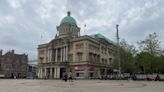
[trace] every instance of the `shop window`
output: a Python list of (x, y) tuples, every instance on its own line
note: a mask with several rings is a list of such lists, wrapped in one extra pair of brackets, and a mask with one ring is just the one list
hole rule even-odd
[(82, 77), (80, 78), (84, 77), (84, 73), (76, 73), (76, 77)]

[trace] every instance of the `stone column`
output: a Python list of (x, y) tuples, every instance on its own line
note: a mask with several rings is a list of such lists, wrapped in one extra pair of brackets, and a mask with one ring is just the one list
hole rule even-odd
[(51, 61), (50, 59), (51, 63), (53, 61), (52, 56), (53, 58), (52, 54), (53, 56), (53, 50), (51, 48)]
[(47, 68), (43, 68), (45, 69), (45, 73), (44, 78), (47, 78)]
[(63, 61), (64, 63), (66, 58), (65, 51), (66, 51), (64, 46), (63, 51)]
[(53, 78), (57, 79), (56, 78), (56, 71), (55, 67), (53, 67), (54, 69), (53, 73), (54, 71), (53, 75)]
[(45, 70), (46, 69), (42, 68), (42, 78), (45, 78)]
[(63, 48), (61, 48), (61, 63), (63, 60), (63, 54), (62, 51), (63, 53)]
[(38, 72), (37, 75), (40, 79), (40, 68), (38, 68)]
[(58, 51), (56, 47), (56, 49), (55, 60), (56, 63), (57, 61), (57, 51)]
[(49, 48), (49, 62), (51, 62), (51, 50)]
[(52, 79), (52, 66), (50, 69), (50, 79)]
[(41, 78), (41, 68), (39, 68), (38, 71), (38, 78)]
[(57, 67), (57, 73), (56, 71), (57, 79), (61, 78), (60, 77), (60, 67)]
[(43, 78), (43, 70), (44, 69), (40, 68), (40, 78)]
[(66, 46), (66, 56), (65, 54), (66, 60), (64, 60), (68, 62), (68, 46)]
[(57, 67), (55, 67), (55, 76), (57, 80)]
[(56, 80), (58, 77), (58, 68), (56, 66)]
[(49, 61), (49, 56), (50, 58), (49, 52), (49, 48), (48, 51), (48, 63)]
[(88, 51), (87, 44), (88, 43), (84, 43), (84, 49), (83, 58), (81, 58), (85, 61), (88, 61), (89, 59)]
[(85, 71), (84, 69), (85, 73), (84, 71), (84, 77), (85, 79), (89, 79), (89, 77), (88, 66), (82, 66), (85, 67)]

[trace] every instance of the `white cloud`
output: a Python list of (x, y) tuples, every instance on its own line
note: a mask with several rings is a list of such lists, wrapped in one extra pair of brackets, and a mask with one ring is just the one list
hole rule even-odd
[(11, 24), (15, 23), (15, 17), (10, 15), (0, 15), (0, 26), (3, 26), (3, 24)]
[(15, 9), (20, 8), (22, 7), (22, 3), (25, 3), (26, 0), (7, 0), (10, 6)]
[[(61, 19), (65, 16), (67, 11), (69, 10), (72, 12), (72, 16), (76, 19), (78, 24), (81, 28), (81, 33), (84, 34), (102, 33), (104, 35), (115, 41), (115, 29), (116, 31), (115, 25), (118, 24), (120, 25), (119, 28), (120, 37), (125, 39), (129, 42), (133, 44), (137, 41), (142, 39), (148, 34), (156, 31), (159, 35), (161, 40), (164, 40), (164, 36), (161, 34), (164, 34), (163, 27), (164, 21), (164, 1), (162, 0), (124, 0), (126, 1), (118, 0), (119, 1), (113, 0), (73, 0), (6, 0), (1, 0), (4, 1), (0, 3), (0, 47), (5, 50), (14, 49), (21, 53), (28, 53), (30, 59), (37, 59), (37, 49), (38, 44), (48, 42), (55, 37), (56, 32), (56, 28), (60, 23)], [(11, 39), (6, 39), (6, 37), (13, 38)], [(84, 28), (85, 23), (86, 27)]]
[(54, 9), (53, 0), (41, 0), (41, 7), (39, 9), (38, 8), (36, 12), (39, 14), (41, 18), (45, 19), (46, 18), (50, 18), (53, 7)]

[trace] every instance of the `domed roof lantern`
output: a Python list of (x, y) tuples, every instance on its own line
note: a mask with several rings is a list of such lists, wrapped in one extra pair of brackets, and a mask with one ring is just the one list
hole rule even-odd
[(71, 14), (71, 12), (69, 10), (67, 13), (67, 16), (70, 16)]
[(71, 12), (69, 10), (67, 13), (67, 16), (63, 18), (60, 24), (60, 25), (65, 24), (77, 25), (76, 20), (72, 17), (71, 16)]

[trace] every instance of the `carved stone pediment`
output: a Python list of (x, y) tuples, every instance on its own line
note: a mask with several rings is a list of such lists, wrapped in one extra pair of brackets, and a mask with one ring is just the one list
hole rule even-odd
[(58, 47), (68, 44), (69, 40), (70, 39), (56, 39), (52, 40), (49, 44), (49, 47), (53, 48), (54, 47)]

